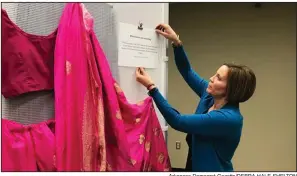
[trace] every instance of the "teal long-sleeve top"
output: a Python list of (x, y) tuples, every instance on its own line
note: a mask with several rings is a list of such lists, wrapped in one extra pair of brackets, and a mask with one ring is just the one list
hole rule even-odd
[(199, 76), (191, 67), (185, 52), (183, 46), (174, 47), (175, 61), (178, 69), (185, 81), (200, 98), (200, 101), (195, 114), (182, 114), (173, 108), (162, 95), (157, 88), (150, 90), (149, 94), (153, 99), (157, 107), (169, 125), (176, 130), (186, 133), (192, 134), (192, 171), (197, 172), (224, 172), (233, 171), (232, 158), (239, 143), (241, 135), (243, 122), (243, 118), (240, 112), (238, 104), (236, 105), (227, 104), (220, 109), (208, 112), (208, 109), (213, 105), (214, 101), (212, 96), (205, 91), (209, 83)]

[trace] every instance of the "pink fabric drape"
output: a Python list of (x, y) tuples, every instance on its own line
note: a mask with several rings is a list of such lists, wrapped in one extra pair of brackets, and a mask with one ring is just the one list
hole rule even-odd
[(56, 128), (56, 162), (58, 171), (166, 171), (170, 170), (170, 163), (164, 137), (153, 106), (152, 98), (147, 98), (137, 104), (130, 104), (119, 86), (113, 78), (107, 61), (103, 51), (93, 31), (93, 19), (81, 3), (68, 3), (65, 8), (59, 24), (55, 52), (55, 106)]
[(99, 122), (97, 118), (98, 114), (98, 100), (95, 99), (99, 97), (98, 90), (88, 68), (88, 54), (86, 46), (88, 37), (88, 35), (84, 25), (82, 9), (79, 4), (73, 3), (67, 4), (61, 17), (58, 29), (58, 34), (56, 39), (54, 67), (55, 103), (56, 133), (56, 162), (58, 171), (94, 171), (97, 167), (99, 142), (99, 135), (98, 130), (99, 126)]
[(55, 171), (55, 149), (54, 126), (54, 120), (50, 120), (42, 123), (30, 125), (24, 125), (5, 119), (1, 119), (2, 143), (1, 154), (2, 152), (2, 158), (1, 167), (2, 171)]

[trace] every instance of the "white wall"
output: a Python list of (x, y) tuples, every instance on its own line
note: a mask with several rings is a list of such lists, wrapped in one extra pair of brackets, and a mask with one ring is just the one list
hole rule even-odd
[[(240, 106), (244, 119), (244, 123), (242, 139), (234, 158), (234, 166), (236, 171), (296, 171), (296, 4), (288, 3), (264, 3), (262, 9), (253, 8), (252, 3), (175, 3), (170, 5), (170, 24), (181, 37), (193, 68), (203, 77), (208, 79), (223, 62), (234, 62), (248, 65), (254, 70), (257, 77), (257, 87), (253, 98)], [(168, 98), (169, 102), (182, 113), (194, 113), (199, 99), (186, 84), (178, 72), (174, 62), (172, 49), (170, 49)], [(185, 135), (170, 128), (168, 134), (169, 151), (173, 167), (184, 168), (188, 150), (185, 140)], [(183, 141), (181, 150), (175, 150), (175, 141)]]

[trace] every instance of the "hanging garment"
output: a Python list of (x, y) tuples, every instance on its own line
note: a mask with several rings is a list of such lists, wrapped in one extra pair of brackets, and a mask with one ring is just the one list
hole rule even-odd
[(55, 98), (56, 138), (57, 149), (56, 154), (58, 171), (168, 171), (170, 168), (170, 163), (164, 137), (153, 106), (153, 100), (149, 97), (137, 104), (130, 104), (119, 86), (113, 78), (107, 60), (95, 35), (93, 28), (93, 20), (91, 16), (81, 3), (70, 3), (66, 5), (59, 24), (55, 50), (55, 81)]
[(1, 149), (2, 155), (1, 170), (4, 171), (54, 171), (56, 170), (55, 163), (55, 149), (54, 126), (54, 120), (50, 120), (42, 123), (25, 126), (9, 120), (1, 119), (2, 134)]
[(48, 36), (40, 36), (26, 33), (13, 22), (8, 16), (7, 12), (3, 9), (1, 9), (1, 18), (2, 20), (1, 31), (1, 82), (2, 80), (1, 89), (2, 95), (6, 98), (14, 97), (25, 93), (44, 90), (52, 90), (54, 87), (53, 59), (57, 29)]

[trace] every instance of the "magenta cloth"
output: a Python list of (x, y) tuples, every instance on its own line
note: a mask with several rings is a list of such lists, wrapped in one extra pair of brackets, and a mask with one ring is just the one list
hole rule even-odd
[(54, 120), (51, 120), (37, 124), (28, 125), (24, 125), (5, 119), (1, 118), (2, 131), (1, 135), (2, 137), (1, 142), (2, 146), (1, 151), (2, 155), (1, 170), (4, 171), (56, 171), (55, 162), (55, 149), (54, 126)]
[(152, 99), (149, 97), (137, 104), (130, 104), (127, 100), (124, 94), (112, 76), (106, 57), (95, 35), (93, 27), (93, 18), (81, 3), (68, 3), (65, 8), (59, 23), (58, 34), (56, 40), (54, 69), (55, 69), (54, 83), (55, 87), (55, 107), (56, 129), (56, 162), (58, 171), (170, 171), (170, 164), (166, 144), (159, 122), (154, 109)]

